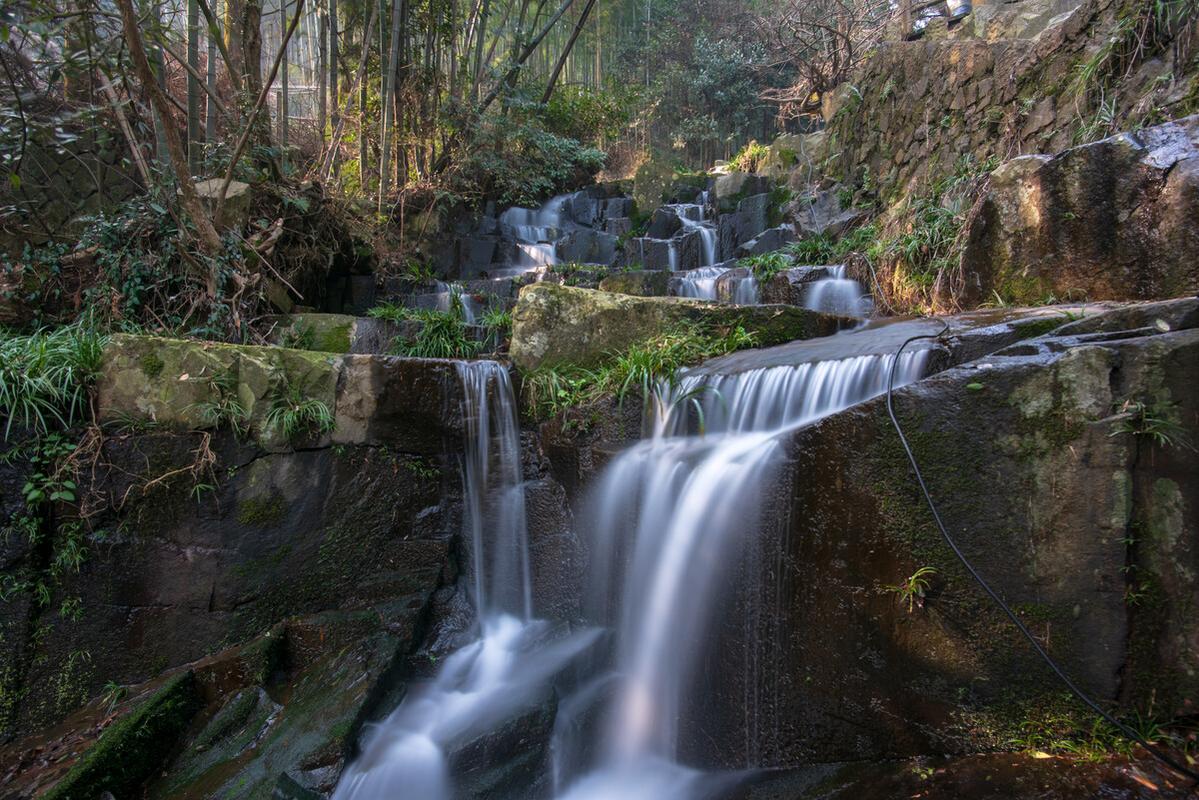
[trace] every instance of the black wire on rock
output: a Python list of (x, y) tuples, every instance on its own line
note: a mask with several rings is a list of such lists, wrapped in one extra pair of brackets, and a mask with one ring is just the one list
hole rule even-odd
[(1078, 687), (1046, 651), (1008, 605), (979, 573), (959, 548), (944, 524), (928, 489), (912, 450), (893, 409), (893, 381), (900, 354), (912, 342), (924, 339), (940, 339), (949, 329), (948, 324), (942, 320), (942, 328), (938, 333), (915, 335), (904, 341), (896, 352), (890, 365), (887, 384), (886, 405), (888, 416), (899, 437), (924, 497), (942, 537), (973, 578), (1002, 610), (1041, 658), (1051, 669), (1065, 686), (1080, 700), (1129, 739), (1138, 743), (1155, 758), (1181, 775), (1195, 781), (1195, 786), (1199, 786), (1199, 774), (1178, 763), (1110, 714)]

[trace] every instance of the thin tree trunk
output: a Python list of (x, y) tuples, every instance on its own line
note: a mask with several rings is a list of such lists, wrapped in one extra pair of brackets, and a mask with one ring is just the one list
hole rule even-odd
[[(242, 76), (241, 70), (235, 68), (235, 62), (226, 44), (222, 30), (218, 20), (218, 16), (205, 0), (197, 0), (200, 9), (206, 19), (210, 44), (214, 44), (221, 55), (229, 75), (235, 91), (241, 86)], [(230, 0), (224, 0), (224, 9), (227, 16)]]
[(207, 100), (205, 119), (205, 141), (210, 144), (215, 143), (217, 135), (216, 121), (217, 89), (217, 43), (219, 36), (214, 33), (210, 26), (206, 35), (207, 47), (206, 76)]
[(327, 94), (327, 33), (328, 25), (326, 8), (321, 7), (318, 12), (318, 66), (317, 70), (318, 96), (318, 126), (319, 139), (322, 151), (326, 140), (326, 132), (328, 101)]
[[(164, 118), (158, 111), (157, 106), (152, 106), (154, 111), (155, 143), (155, 159), (166, 168), (170, 168), (168, 148), (165, 131), (169, 123), (170, 116)], [(152, 54), (153, 64), (154, 84), (165, 94), (165, 63), (162, 47), (154, 43)], [(161, 0), (153, 0), (152, 4), (154, 25), (156, 31), (161, 27), (162, 15)]]
[[(243, 129), (231, 155), (217, 200), (217, 207), (214, 216), (218, 218), (223, 207), (227, 190), (232, 181), (236, 166), (256, 127), (258, 118), (266, 102), (270, 88), (273, 84), (278, 72), (284, 49), (293, 34), (305, 0), (297, 0), (297, 15), (293, 19), (283, 39), (283, 44), (273, 63), (265, 85), (260, 89), (258, 98), (243, 125)], [(130, 0), (118, 0), (126, 3)]]
[[(244, 61), (243, 33), (245, 22), (247, 0), (225, 0), (225, 16), (224, 35), (225, 47), (231, 73), (231, 80), (235, 87), (241, 89), (247, 89), (245, 83), (246, 65)], [(214, 20), (209, 20), (211, 26)]]
[[(288, 44), (291, 38), (286, 36), (288, 0), (283, 0), (280, 12), (281, 16), (280, 32), (281, 36), (281, 83), (279, 95), (279, 112), (278, 117), (281, 160), (285, 175), (287, 168), (287, 156), (289, 133), (289, 80), (290, 64), (288, 54)], [(300, 16), (298, 8), (295, 18), (298, 22)]]
[(476, 116), (481, 115), (508, 86), (513, 85), (519, 70), (537, 48), (540, 43), (548, 34), (561, 17), (572, 5), (573, 0), (563, 0), (562, 4), (534, 39), (530, 41), (510, 66), (508, 71), (505, 75), (492, 89), (479, 105), (475, 112)]
[[(393, 122), (393, 108), (395, 93), (396, 74), (394, 69), (389, 69), (385, 74), (385, 86), (382, 98), (383, 110), (380, 168), (380, 177), (377, 209), (379, 213), (383, 212), (389, 189), (389, 181), (391, 173), (391, 129)], [(389, 51), (390, 55), (389, 63), (393, 65), (398, 64), (402, 7), (403, 0), (392, 0), (392, 16)]]
[(137, 17), (132, 5), (132, 0), (117, 0), (122, 19), (125, 41), (136, 75), (149, 95), (151, 102), (163, 123), (162, 127), (171, 165), (174, 171), (184, 211), (195, 228), (201, 249), (208, 254), (217, 254), (223, 245), (211, 220), (207, 215), (198, 197), (187, 166), (186, 154), (177, 129), (171, 123), (170, 104), (152, 71), (143, 45)]
[(249, 97), (254, 97), (260, 92), (262, 85), (261, 67), (262, 47), (261, 19), (262, 15), (262, 0), (241, 0), (242, 13), (240, 39), (243, 67), (243, 87)]
[[(329, 36), (328, 47), (329, 51), (328, 74), (330, 105), (330, 127), (332, 132), (338, 132), (340, 125), (339, 100), (339, 61), (338, 42), (339, 28), (337, 0), (328, 0)], [(336, 174), (338, 161), (335, 157), (333, 170)]]
[(137, 140), (119, 99), (106, 75), (101, 74), (101, 91), (108, 100), (124, 136), (129, 145), (132, 158), (147, 189), (152, 185), (151, 175), (143, 152)]
[(200, 109), (201, 81), (198, 74), (199, 64), (199, 9), (196, 0), (188, 0), (187, 5), (186, 57), (188, 68), (188, 74), (186, 86), (187, 110), (187, 125), (188, 139), (187, 146), (189, 166), (193, 175), (198, 172), (202, 147)]
[[(336, 173), (339, 161), (338, 155), (340, 142), (345, 124), (355, 97), (357, 87), (365, 87), (365, 75), (369, 50), (363, 47), (354, 86), (348, 91), (344, 112), (339, 118), (330, 143), (327, 160), (323, 168), (324, 176)], [(364, 35), (364, 41), (370, 41), (373, 31), (378, 19), (378, 6), (372, 6), (372, 13)]]
[(554, 67), (541, 100), (543, 105), (549, 102), (560, 74), (570, 55), (579, 35), (583, 29), (596, 0), (588, 0), (571, 34)]
[[(188, 73), (189, 81), (194, 81), (197, 87), (208, 93), (209, 91), (205, 76), (201, 74), (197, 68), (188, 63), (185, 57), (181, 56), (166, 45), (159, 43), (160, 50), (168, 55)], [(228, 112), (213, 91), (207, 99), (215, 104), (217, 113), (225, 116)], [(173, 103), (175, 99), (171, 98)]]
[[(368, 90), (365, 78), (359, 83), (359, 173), (360, 191), (365, 194), (368, 188), (367, 179), (367, 162), (368, 158), (367, 138), (366, 134), (368, 129), (366, 119)], [(363, 59), (365, 60), (373, 39), (373, 28), (364, 32), (362, 47)], [(372, 2), (373, 9), (372, 16), (379, 16), (379, 5)]]

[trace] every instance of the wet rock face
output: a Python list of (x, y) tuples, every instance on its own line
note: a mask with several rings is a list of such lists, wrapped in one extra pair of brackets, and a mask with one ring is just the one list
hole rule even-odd
[[(897, 391), (896, 408), (941, 515), (964, 552), (1076, 681), (1101, 701), (1145, 709), (1151, 696), (1163, 715), (1185, 710), (1199, 695), (1199, 474), (1184, 441), (1199, 438), (1199, 329), (1161, 331), (1154, 319), (1186, 320), (1199, 303), (1183, 300), (1171, 309), (1149, 306), (1112, 322), (1136, 331), (1121, 334), (1098, 319), (1078, 322), (1085, 330), (1030, 340)], [(879, 397), (795, 433), (789, 443), (790, 493), (763, 495), (763, 504), (780, 504), (784, 521), (741, 566), (748, 589), (732, 603), (731, 621), (712, 643), (708, 674), (721, 677), (696, 689), (704, 699), (687, 751), (726, 764), (779, 765), (974, 751), (1004, 745), (1024, 721), (1070, 707), (1050, 672), (955, 559), (935, 528)], [(923, 605), (908, 606), (895, 588), (922, 567), (935, 568)], [(1172, 420), (1172, 444), (1155, 437), (1133, 403), (1154, 409), (1149, 417)]]
[(747, 331), (757, 334), (759, 343), (765, 345), (829, 334), (848, 324), (848, 320), (799, 308), (780, 306), (755, 306), (733, 307), (677, 298), (639, 297), (541, 283), (523, 288), (513, 315), (514, 323), (510, 354), (514, 364), (523, 369), (534, 369), (543, 365), (564, 364), (593, 365), (610, 355), (682, 323), (690, 322), (717, 327), (744, 326)]
[(1055, 156), (1031, 155), (1011, 160), (995, 171), (981, 211), (969, 230), (963, 264), (973, 299), (982, 300), (994, 293), (1014, 302), (1035, 302), (1050, 294), (1061, 298), (1118, 299), (1160, 299), (1199, 291), (1199, 149), (1199, 117), (1191, 117), (1067, 150)]
[[(0, 604), (0, 619), (6, 631), (43, 629), (36, 639), (17, 638), (2, 657), (19, 678), (19, 698), (12, 734), (52, 722), (87, 698), (98, 696), (106, 682), (135, 683), (254, 635), (289, 616), (331, 610), (367, 610), (389, 603), (388, 622), (411, 633), (431, 593), (452, 573), (451, 540), (461, 514), (456, 466), (443, 459), (376, 447), (333, 447), (290, 453), (268, 453), (236, 442), (230, 434), (151, 433), (112, 437), (101, 451), (94, 490), (120, 508), (94, 518), (94, 528), (110, 532), (102, 542), (92, 542), (79, 572), (65, 577), (51, 607), (45, 611), (16, 604)], [(83, 618), (74, 623), (52, 612), (65, 598), (79, 598)], [(203, 452), (211, 452), (216, 462), (193, 477), (188, 470)], [(28, 558), (9, 567), (16, 575), (37, 566)], [(176, 478), (150, 483), (177, 469)], [(67, 693), (47, 687), (71, 687)]]

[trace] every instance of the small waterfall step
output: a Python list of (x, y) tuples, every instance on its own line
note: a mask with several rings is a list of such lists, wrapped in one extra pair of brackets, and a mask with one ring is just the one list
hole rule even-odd
[(713, 359), (692, 369), (693, 374), (730, 374), (765, 368), (790, 366), (863, 356), (886, 355), (896, 352), (903, 342), (914, 335), (935, 334), (948, 324), (948, 334), (941, 341), (921, 340), (908, 345), (905, 351), (930, 351), (929, 371), (938, 371), (960, 363), (977, 359), (1032, 336), (1040, 335), (1055, 321), (1065, 324), (1076, 315), (1094, 311), (1094, 306), (1073, 304), (1032, 308), (985, 310), (938, 318), (880, 318), (868, 322), (863, 326), (824, 337), (791, 342), (771, 347), (740, 351)]

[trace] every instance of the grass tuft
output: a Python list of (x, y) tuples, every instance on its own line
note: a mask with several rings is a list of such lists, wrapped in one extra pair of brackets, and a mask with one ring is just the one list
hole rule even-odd
[(0, 414), (6, 418), (4, 434), (7, 439), (15, 422), (36, 434), (45, 434), (53, 425), (68, 427), (83, 416), (88, 407), (88, 390), (100, 369), (106, 338), (85, 325), (79, 324), (51, 330), (45, 330), (27, 335), (0, 334)]

